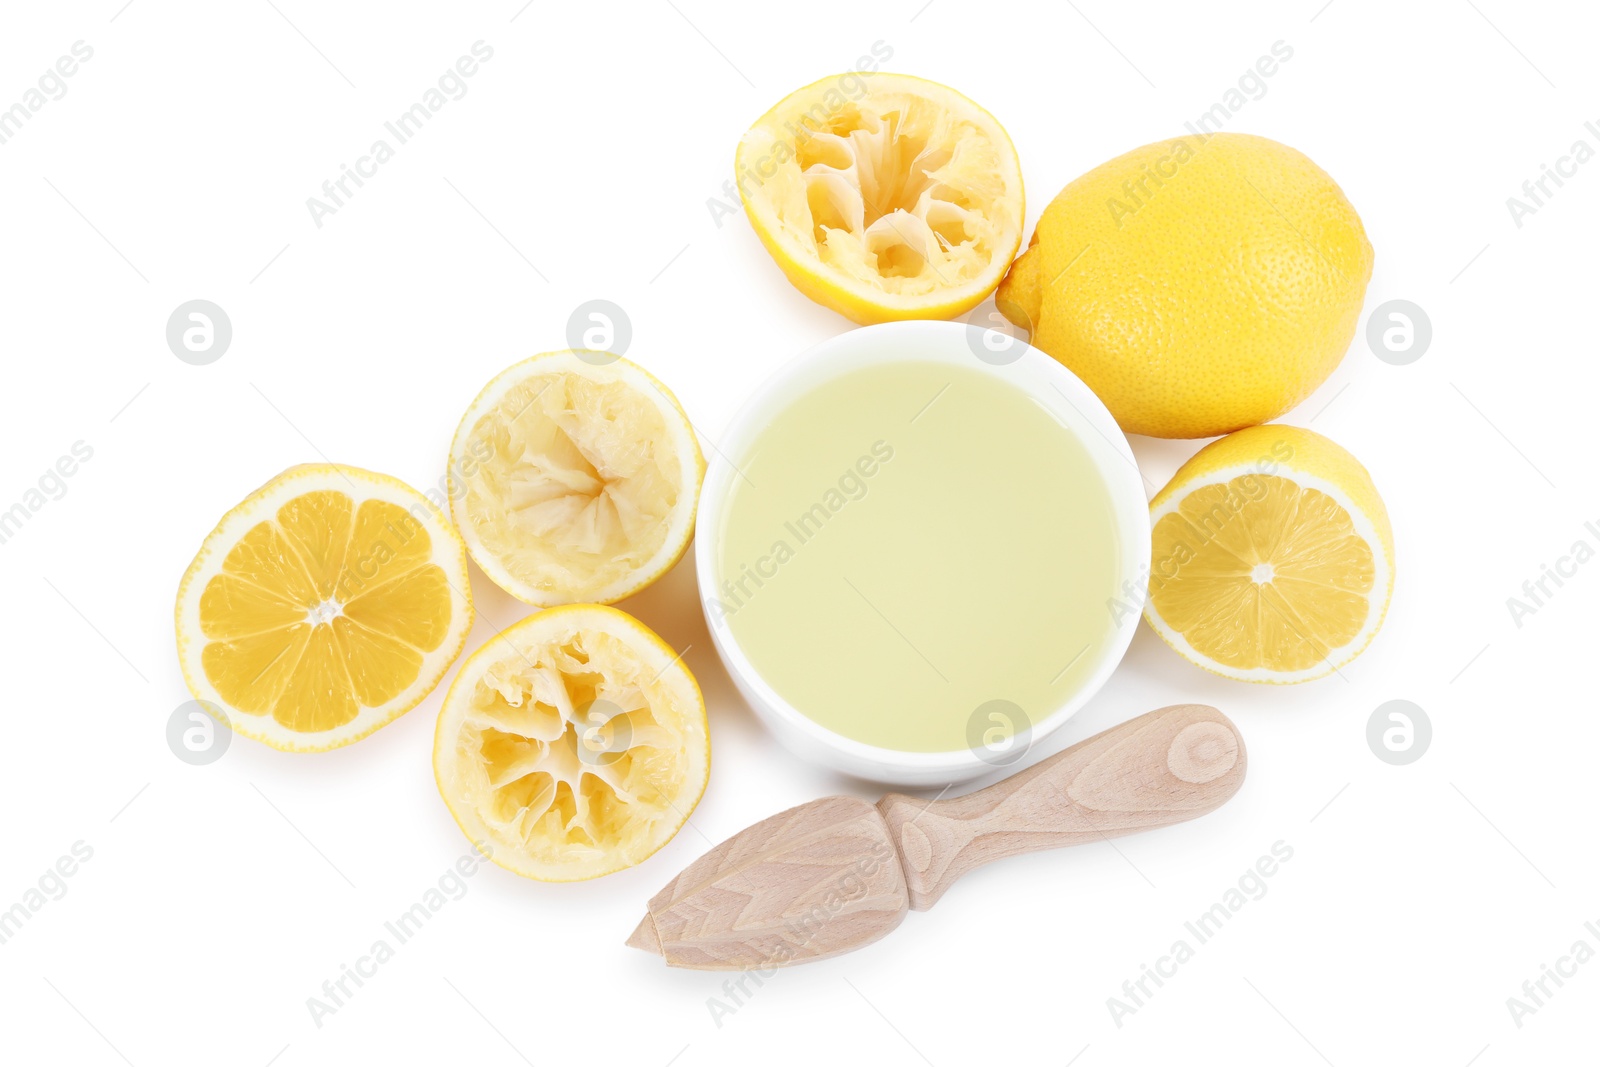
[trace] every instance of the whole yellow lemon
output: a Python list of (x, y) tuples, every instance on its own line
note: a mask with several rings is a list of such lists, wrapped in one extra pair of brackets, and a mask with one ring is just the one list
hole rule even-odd
[(1127, 432), (1172, 438), (1208, 437), (1267, 422), (1293, 408), (1328, 377), (1351, 343), (1373, 267), (1373, 251), (1355, 209), (1329, 175), (1297, 150), (1257, 135), (1192, 135), (1147, 145), (1101, 165), (1067, 185), (1045, 210), (1025, 253), (1013, 265), (996, 294), (997, 307), (1012, 322), (1031, 331), (1030, 342), (1061, 361), (1097, 393)]

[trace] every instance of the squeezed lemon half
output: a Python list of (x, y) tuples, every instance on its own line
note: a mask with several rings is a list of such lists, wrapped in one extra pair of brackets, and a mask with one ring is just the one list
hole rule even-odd
[(572, 881), (597, 877), (637, 864), (667, 843), (689, 817), (707, 785), (710, 761), (709, 735), (701, 691), (680, 658), (649, 629), (618, 609), (596, 605), (570, 605), (542, 611), (506, 629), (468, 658), (449, 689), (437, 723), (434, 752), (435, 779), (445, 803), (468, 839), (490, 843), (494, 862), (518, 874), (545, 881)]
[(1305, 429), (1270, 424), (1239, 431), (1210, 444), (1190, 459), (1152, 501), (1152, 570), (1145, 618), (1167, 643), (1200, 667), (1234, 679), (1275, 683), (1301, 682), (1333, 674), (1366, 648), (1382, 624), (1394, 583), (1393, 537), (1387, 513), (1367, 470), (1348, 452), (1325, 437)]
[(993, 116), (962, 94), (935, 82), (899, 74), (839, 74), (796, 91), (777, 104), (742, 137), (736, 156), (736, 180), (747, 215), (760, 239), (792, 283), (810, 298), (862, 324), (909, 318), (949, 318), (970, 310), (995, 290), (1020, 245), (1024, 208), (1021, 167), (1009, 136)]
[(181, 581), (176, 604), (177, 646), (183, 673), (193, 695), (221, 709), (233, 730), (285, 750), (320, 751), (357, 740), (405, 713), (431, 691), (461, 650), (473, 619), (464, 546), (442, 513), (419, 493), (391, 477), (343, 465), (319, 464), (289, 468), (228, 512), (208, 536)]
[(473, 559), (490, 578), (515, 597), (540, 607), (579, 602), (608, 604), (639, 591), (660, 577), (681, 557), (693, 533), (695, 508), (705, 467), (691, 423), (671, 391), (637, 365), (607, 353), (563, 351), (536, 356), (507, 368), (484, 388), (460, 422), (451, 447), (451, 511)]

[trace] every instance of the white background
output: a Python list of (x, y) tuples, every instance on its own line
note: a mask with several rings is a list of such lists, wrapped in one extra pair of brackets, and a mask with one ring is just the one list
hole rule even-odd
[[(0, 909), (15, 903), (79, 840), (94, 854), (0, 952), (0, 1059), (91, 1064), (574, 1063), (1150, 1063), (1169, 1055), (1197, 1062), (1501, 1064), (1592, 1060), (1600, 960), (1586, 965), (1518, 1028), (1505, 1001), (1600, 921), (1593, 790), (1600, 729), (1592, 680), (1600, 561), (1588, 564), (1518, 628), (1505, 602), (1600, 524), (1593, 455), (1598, 160), (1516, 226), (1505, 202), (1600, 120), (1593, 9), (1502, 0), (1227, 4), (812, 3), (459, 4), (101, 0), (8, 6), (0, 20), (0, 106), (10, 106), (78, 39), (94, 56), (0, 151), (5, 391), (0, 510), (17, 502), (77, 440), (94, 455), (0, 552), (6, 675)], [(1363, 217), (1377, 256), (1366, 307), (1408, 298), (1432, 317), (1432, 348), (1408, 367), (1381, 363), (1359, 335), (1334, 377), (1285, 420), (1329, 434), (1366, 462), (1389, 505), (1398, 544), (1398, 585), (1385, 630), (1343, 675), (1284, 690), (1229, 682), (1187, 666), (1143, 627), (1118, 675), (1036, 758), (1145, 710), (1180, 700), (1214, 703), (1235, 718), (1250, 744), (1250, 780), (1220, 812), (1179, 828), (1001, 863), (970, 875), (938, 905), (865, 952), (781, 973), (718, 1025), (707, 1008), (725, 976), (676, 971), (622, 945), (654, 891), (713, 842), (776, 810), (833, 792), (878, 793), (804, 764), (781, 750), (734, 695), (707, 638), (684, 566), (628, 607), (682, 649), (709, 697), (713, 779), (688, 828), (642, 867), (583, 885), (541, 885), (489, 867), (320, 1029), (305, 1005), (468, 849), (433, 788), (429, 752), (438, 695), (366, 741), (328, 755), (285, 755), (240, 738), (215, 765), (189, 767), (168, 751), (164, 726), (185, 694), (170, 632), (177, 579), (218, 516), (282, 467), (324, 456), (435, 485), (455, 422), (482, 383), (518, 357), (561, 347), (572, 308), (600, 296), (628, 310), (633, 358), (671, 385), (712, 441), (742, 397), (786, 359), (848, 326), (786, 285), (740, 216), (712, 218), (741, 131), (790, 89), (851, 66), (879, 40), (894, 50), (885, 67), (954, 85), (1007, 125), (1024, 162), (1031, 225), (1060, 185), (1114, 154), (1181, 131), (1281, 39), (1294, 55), (1228, 126), (1294, 144), (1335, 175)], [(319, 230), (304, 205), (480, 38), (495, 50), (468, 87)], [(1255, 900), (1119, 1028), (1106, 1004), (1281, 839), (1295, 851)], [(163, 334), (171, 310), (197, 297), (226, 308), (235, 336), (223, 359), (199, 368), (173, 358)], [(1395, 697), (1416, 701), (1433, 720), (1432, 748), (1409, 767), (1380, 763), (1364, 740), (1369, 714)], [(1151, 485), (1160, 486), (1196, 443), (1134, 439)], [(474, 572), (478, 606), (499, 627), (524, 611)]]

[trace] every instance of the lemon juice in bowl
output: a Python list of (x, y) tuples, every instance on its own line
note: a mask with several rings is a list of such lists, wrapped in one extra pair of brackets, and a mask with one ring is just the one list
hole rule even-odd
[(795, 748), (795, 732), (816, 734), (846, 757), (823, 760), (863, 776), (910, 782), (921, 772), (938, 782), (981, 772), (1056, 721), (1096, 688), (1125, 649), (1139, 599), (1116, 609), (1131, 575), (1149, 558), (1143, 493), (1125, 443), (1108, 417), (1092, 427), (1081, 412), (1098, 404), (1068, 371), (1017, 341), (1027, 359), (999, 365), (980, 358), (961, 324), (921, 322), (874, 327), (835, 339), (848, 354), (854, 335), (879, 334), (870, 358), (805, 361), (734, 430), (710, 479), (712, 522), (701, 512), (700, 583), (714, 638), (746, 696)]

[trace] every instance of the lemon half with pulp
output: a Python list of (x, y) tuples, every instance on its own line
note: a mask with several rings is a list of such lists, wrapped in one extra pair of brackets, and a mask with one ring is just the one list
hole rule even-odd
[(186, 682), (195, 696), (222, 712), (232, 730), (285, 750), (316, 751), (347, 744), (369, 734), (413, 707), (436, 686), (463, 646), (473, 618), (464, 546), (440, 510), (415, 490), (393, 478), (344, 465), (314, 464), (289, 468), (228, 512), (206, 539), (181, 581), (176, 604), (177, 647)]
[(1289, 684), (1324, 677), (1346, 665), (1364, 650), (1382, 625), (1394, 583), (1394, 542), (1388, 515), (1368, 472), (1350, 453), (1325, 437), (1305, 429), (1270, 424), (1239, 431), (1210, 444), (1185, 463), (1152, 501), (1152, 570), (1145, 618), (1167, 643), (1197, 665), (1232, 679)]

